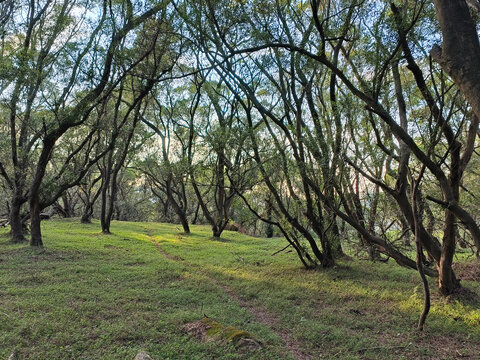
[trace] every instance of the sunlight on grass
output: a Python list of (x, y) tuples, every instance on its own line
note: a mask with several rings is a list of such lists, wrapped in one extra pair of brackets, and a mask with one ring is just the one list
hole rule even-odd
[[(186, 235), (178, 232), (178, 226), (165, 224), (113, 222), (113, 235), (101, 235), (98, 224), (82, 225), (73, 220), (44, 222), (45, 250), (32, 250), (26, 245), (11, 245), (3, 230), (0, 241), (0, 358), (7, 358), (14, 349), (25, 359), (132, 359), (139, 350), (146, 350), (156, 359), (288, 359), (292, 356), (282, 341), (279, 331), (287, 331), (304, 350), (315, 358), (363, 359), (368, 358), (394, 359), (438, 356), (441, 349), (428, 339), (449, 337), (449, 347), (457, 347), (469, 356), (480, 340), (480, 312), (477, 302), (445, 301), (435, 294), (426, 332), (420, 336), (414, 329), (423, 302), (417, 274), (392, 263), (373, 263), (365, 261), (341, 261), (335, 268), (316, 271), (303, 270), (294, 253), (286, 252), (271, 256), (275, 251), (284, 246), (283, 240), (254, 238), (226, 231), (221, 239), (212, 239), (209, 227), (192, 225), (192, 234)], [(183, 330), (184, 324), (201, 319), (205, 314), (222, 323), (254, 334), (265, 346), (260, 350), (240, 352), (228, 344), (205, 343), (190, 337)], [(276, 330), (264, 323), (241, 305), (238, 299), (272, 315), (278, 322)], [(468, 281), (467, 286), (478, 292), (478, 283)], [(168, 257), (155, 246), (159, 244)]]

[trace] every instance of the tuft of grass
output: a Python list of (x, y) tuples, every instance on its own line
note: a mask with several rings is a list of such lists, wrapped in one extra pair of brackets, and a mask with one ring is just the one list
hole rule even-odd
[(200, 322), (206, 329), (205, 333), (206, 337), (214, 339), (223, 340), (236, 344), (242, 339), (247, 338), (253, 339), (253, 336), (249, 333), (247, 331), (238, 329), (232, 326), (225, 326), (214, 320), (205, 316)]
[[(446, 300), (435, 295), (425, 331), (421, 334), (414, 330), (422, 305), (422, 296), (417, 273), (392, 263), (375, 263), (357, 260), (343, 260), (331, 269), (308, 271), (302, 268), (294, 253), (284, 251), (274, 256), (270, 255), (284, 246), (284, 240), (255, 238), (226, 231), (220, 239), (213, 239), (207, 226), (192, 226), (190, 235), (182, 234), (176, 224), (112, 222), (113, 235), (101, 235), (98, 223), (86, 225), (76, 219), (43, 222), (45, 249), (33, 250), (26, 245), (10, 244), (4, 230), (0, 235), (0, 359), (7, 358), (14, 350), (20, 359), (131, 359), (143, 349), (156, 359), (292, 359), (292, 348), (282, 340), (288, 336), (297, 347), (314, 358), (340, 359), (450, 359), (460, 356), (478, 357), (480, 338), (480, 302), (476, 296)], [(188, 335), (184, 330), (185, 324), (200, 320), (205, 315), (253, 335), (264, 345), (262, 349), (238, 351), (228, 343), (203, 342)], [(480, 284), (476, 281), (462, 281), (473, 294), (480, 294)], [(263, 319), (251, 309), (270, 315), (270, 320)], [(436, 287), (435, 280), (430, 278), (432, 290)]]

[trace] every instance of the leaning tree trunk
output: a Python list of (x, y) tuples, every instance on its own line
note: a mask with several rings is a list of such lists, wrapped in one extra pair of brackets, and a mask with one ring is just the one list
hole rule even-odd
[(215, 238), (220, 238), (222, 233), (223, 233), (224, 227), (223, 228), (220, 226), (216, 224), (212, 226), (212, 231), (214, 239)]
[(190, 174), (191, 182), (192, 186), (196, 195), (199, 205), (205, 218), (210, 224), (212, 227), (212, 235), (216, 238), (220, 237), (225, 227), (222, 228), (214, 218), (208, 208), (204, 201), (201, 193), (195, 180), (193, 172)]
[(172, 206), (179, 219), (185, 234), (190, 234), (190, 230), (188, 220), (186, 214), (186, 209), (183, 208), (178, 204), (173, 195), (173, 190), (172, 192), (170, 180), (171, 179), (167, 180), (167, 193), (168, 201)]
[[(439, 247), (432, 234), (426, 232), (421, 221), (416, 221), (415, 215), (412, 209), (416, 205), (407, 206), (408, 201), (406, 197), (405, 182), (402, 186), (397, 186), (397, 190), (396, 199), (406, 218), (410, 223), (415, 235), (415, 238), (431, 257), (435, 259), (439, 273), (439, 290), (442, 295), (448, 295), (457, 289), (460, 285), (456, 278), (452, 267), (453, 257), (455, 253), (455, 237), (456, 233), (455, 216), (447, 207), (445, 218), (443, 245)], [(451, 191), (451, 196), (457, 204), (459, 200), (459, 188), (463, 172), (461, 165), (464, 162), (468, 162), (468, 157), (462, 159), (460, 155), (460, 143), (454, 138), (452, 129), (447, 125), (443, 125), (443, 131), (448, 142), (450, 149), (451, 164), (450, 165), (450, 175), (448, 179), (448, 186)], [(426, 88), (422, 73), (412, 56), (404, 35), (401, 35), (403, 43), (403, 51), (409, 64), (409, 68), (412, 72), (420, 89)], [(400, 115), (402, 122), (402, 127), (406, 132), (406, 113), (397, 62), (393, 68), (393, 72), (398, 101), (401, 111)], [(431, 96), (427, 91), (423, 90), (423, 95), (426, 100), (431, 102)], [(439, 110), (434, 106), (430, 105), (433, 115)], [(469, 145), (466, 150), (468, 154)]]
[(185, 234), (190, 234), (190, 230), (189, 225), (187, 218), (184, 213), (180, 213), (179, 215), (178, 213), (179, 219), (180, 221)]
[(190, 234), (190, 230), (187, 215), (186, 213), (188, 208), (187, 199), (184, 186), (182, 186), (182, 199), (178, 202), (176, 201), (172, 187), (173, 178), (173, 174), (170, 168), (169, 170), (168, 178), (166, 184), (166, 191), (168, 199), (173, 208), (177, 215), (183, 228), (185, 234)]
[[(132, 126), (125, 141), (119, 157), (114, 166), (112, 161), (113, 157), (113, 149), (109, 156), (107, 174), (108, 176), (105, 180), (105, 191), (102, 195), (102, 232), (110, 235), (110, 226), (112, 218), (118, 189), (117, 180), (118, 182), (118, 175), (125, 162), (135, 130), (139, 120), (140, 103), (138, 103), (134, 117)], [(106, 196), (106, 191), (110, 186), (110, 195), (108, 207), (108, 211), (105, 207), (107, 201)], [(145, 96), (147, 92), (143, 92), (139, 99), (141, 99)]]
[(273, 238), (274, 232), (274, 227), (272, 223), (273, 218), (272, 218), (273, 206), (270, 199), (270, 195), (269, 198), (267, 201), (267, 220), (268, 220), (265, 232), (267, 238)]

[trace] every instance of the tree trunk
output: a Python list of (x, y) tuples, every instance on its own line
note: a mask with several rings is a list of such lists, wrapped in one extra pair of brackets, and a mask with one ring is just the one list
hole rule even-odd
[[(442, 253), (439, 264), (439, 290), (441, 294), (445, 296), (450, 294), (460, 287), (460, 283), (456, 278), (452, 268), (453, 258), (455, 254), (457, 229), (455, 214), (448, 209), (445, 212), (445, 220)], [(458, 202), (460, 198), (460, 184), (462, 176), (462, 170), (460, 164), (460, 145), (458, 142), (454, 142), (454, 146), (451, 150), (451, 171), (449, 179), (449, 183), (452, 188), (455, 200)]]
[(112, 164), (113, 150), (111, 150), (108, 156), (107, 162), (104, 169), (102, 170), (102, 174), (103, 178), (102, 183), (103, 185), (101, 193), (101, 211), (100, 218), (102, 233), (106, 234), (110, 234), (110, 223), (107, 219), (107, 205), (108, 191), (110, 187), (110, 180), (112, 168)]
[(442, 254), (438, 265), (439, 275), (439, 290), (442, 295), (447, 296), (454, 292), (454, 291), (461, 286), (456, 277), (452, 268), (453, 257), (455, 253), (456, 232), (455, 217), (451, 211), (447, 210), (445, 216), (444, 238), (443, 241)]
[[(81, 222), (85, 224), (91, 223), (92, 216), (93, 216), (94, 209), (94, 205), (98, 198), (101, 194), (102, 192), (103, 184), (101, 184), (99, 189), (97, 190), (92, 199), (90, 199), (90, 191), (86, 193), (86, 196), (85, 207), (82, 215)], [(101, 179), (101, 176), (98, 178), (97, 179)], [(93, 182), (95, 183), (97, 180)]]
[(216, 238), (220, 238), (223, 231), (224, 230), (220, 227), (216, 225), (214, 226), (212, 226), (213, 237)]
[(194, 217), (192, 221), (192, 224), (196, 224), (197, 222), (198, 217), (200, 208), (200, 204), (198, 202), (196, 208), (194, 215)]
[(185, 234), (189, 234), (190, 232), (188, 221), (186, 214), (186, 203), (183, 204), (183, 206), (177, 202), (174, 196), (173, 189), (172, 190), (173, 175), (170, 170), (166, 184), (166, 192), (168, 199), (168, 201), (172, 206), (179, 219), (182, 226)]
[(185, 234), (190, 234), (190, 230), (188, 221), (185, 215), (182, 213), (183, 214), (178, 214), (179, 218)]
[(190, 234), (190, 230), (188, 220), (184, 210), (180, 207), (173, 197), (173, 194), (170, 193), (168, 196), (169, 196), (169, 201), (172, 205), (172, 206), (178, 217), (183, 228), (185, 234)]
[(17, 243), (26, 241), (24, 234), (24, 230), (22, 220), (20, 214), (21, 207), (23, 202), (16, 193), (15, 193), (12, 201), (10, 210), (9, 219), (11, 230), (11, 238), (12, 242)]
[(403, 245), (407, 247), (411, 246), (411, 237), (410, 226), (405, 218), (403, 214), (400, 214), (399, 220), (401, 224), (401, 228), (403, 235)]
[(443, 37), (443, 43), (442, 48), (437, 46), (432, 49), (431, 55), (452, 78), (472, 107), (476, 115), (480, 118), (480, 46), (477, 30), (469, 9), (465, 0), (434, 0), (434, 2)]
[(331, 237), (330, 241), (332, 248), (332, 250), (334, 257), (338, 258), (339, 257), (343, 257), (346, 255), (345, 254), (342, 247), (341, 240), (340, 231), (337, 222), (336, 215), (333, 214), (331, 217), (331, 221), (333, 221), (331, 231)]
[(40, 210), (39, 197), (38, 191), (30, 195), (30, 208), (31, 226), (31, 230), (30, 228), (31, 233), (30, 246), (35, 247), (39, 247), (43, 246), (41, 230)]
[(455, 274), (451, 266), (451, 260), (446, 256), (442, 255), (438, 268), (439, 274), (439, 291), (441, 295), (446, 296), (451, 294), (460, 287), (460, 283), (456, 278)]
[(81, 223), (84, 224), (90, 224), (91, 222), (91, 218), (89, 214), (87, 213), (83, 213), (82, 217), (81, 218)]
[(267, 204), (267, 220), (271, 222), (269, 222), (267, 223), (266, 230), (266, 237), (268, 238), (272, 238), (274, 234), (274, 228), (272, 222), (271, 224), (272, 218), (272, 208), (273, 206), (270, 199), (268, 199)]
[(110, 231), (110, 225), (113, 218), (118, 189), (117, 184), (117, 177), (118, 173), (115, 168), (111, 176), (110, 193), (110, 195), (108, 203), (107, 211), (105, 219), (105, 223), (108, 228), (109, 233)]
[(93, 203), (89, 201), (91, 200), (89, 199), (87, 199), (87, 203), (84, 209), (81, 219), (81, 223), (83, 224), (87, 224), (91, 223), (91, 219), (93, 214)]
[(110, 234), (110, 222), (108, 218), (107, 217), (107, 208), (106, 210), (107, 202), (107, 188), (106, 188), (102, 190), (101, 215), (100, 218), (102, 233), (106, 234)]
[(447, 259), (442, 256), (442, 258), (439, 267), (439, 291), (441, 295), (446, 296), (451, 294), (461, 286), (455, 275), (451, 267), (451, 263)]
[(452, 268), (452, 264), (455, 251), (455, 243), (456, 241), (455, 237), (456, 233), (455, 228), (455, 217), (451, 211), (447, 210), (445, 216), (444, 238), (443, 241), (442, 254), (438, 264), (439, 278), (439, 291), (443, 296), (447, 296), (451, 294), (460, 287), (460, 283), (456, 278), (455, 274)]
[[(310, 217), (310, 222), (312, 225), (313, 229), (318, 236), (319, 237), (322, 249), (322, 256), (318, 259), (321, 263), (323, 268), (332, 267), (336, 264), (333, 257), (331, 238), (327, 234), (328, 231), (324, 227), (325, 221), (323, 214), (323, 210), (319, 202), (318, 205), (318, 214), (316, 218)], [(307, 217), (309, 215), (307, 212)]]
[[(110, 234), (110, 226), (112, 218), (118, 190), (117, 181), (118, 183), (118, 175), (123, 165), (128, 154), (129, 147), (139, 120), (139, 104), (137, 106), (132, 126), (124, 142), (122, 151), (116, 161), (113, 161), (113, 149), (109, 155), (108, 161), (107, 176), (105, 180), (105, 193), (102, 193), (102, 232), (106, 234)], [(107, 208), (107, 201), (106, 197), (108, 188), (110, 188), (110, 197), (108, 203), (108, 211)], [(140, 97), (142, 98), (146, 93), (145, 93)]]
[(74, 214), (71, 204), (70, 200), (67, 193), (64, 193), (61, 198), (62, 198), (64, 213), (65, 211), (64, 217), (66, 218), (70, 218), (75, 215)]

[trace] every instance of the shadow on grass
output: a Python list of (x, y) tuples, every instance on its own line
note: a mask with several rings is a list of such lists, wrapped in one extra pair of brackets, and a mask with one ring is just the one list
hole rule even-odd
[(208, 239), (215, 242), (228, 243), (233, 243), (236, 241), (234, 240), (223, 237), (218, 237), (210, 236)]
[(476, 308), (480, 308), (480, 295), (467, 287), (462, 286), (462, 287), (458, 289), (452, 294), (448, 296), (444, 299), (446, 303), (453, 303), (457, 302), (465, 306), (470, 306)]

